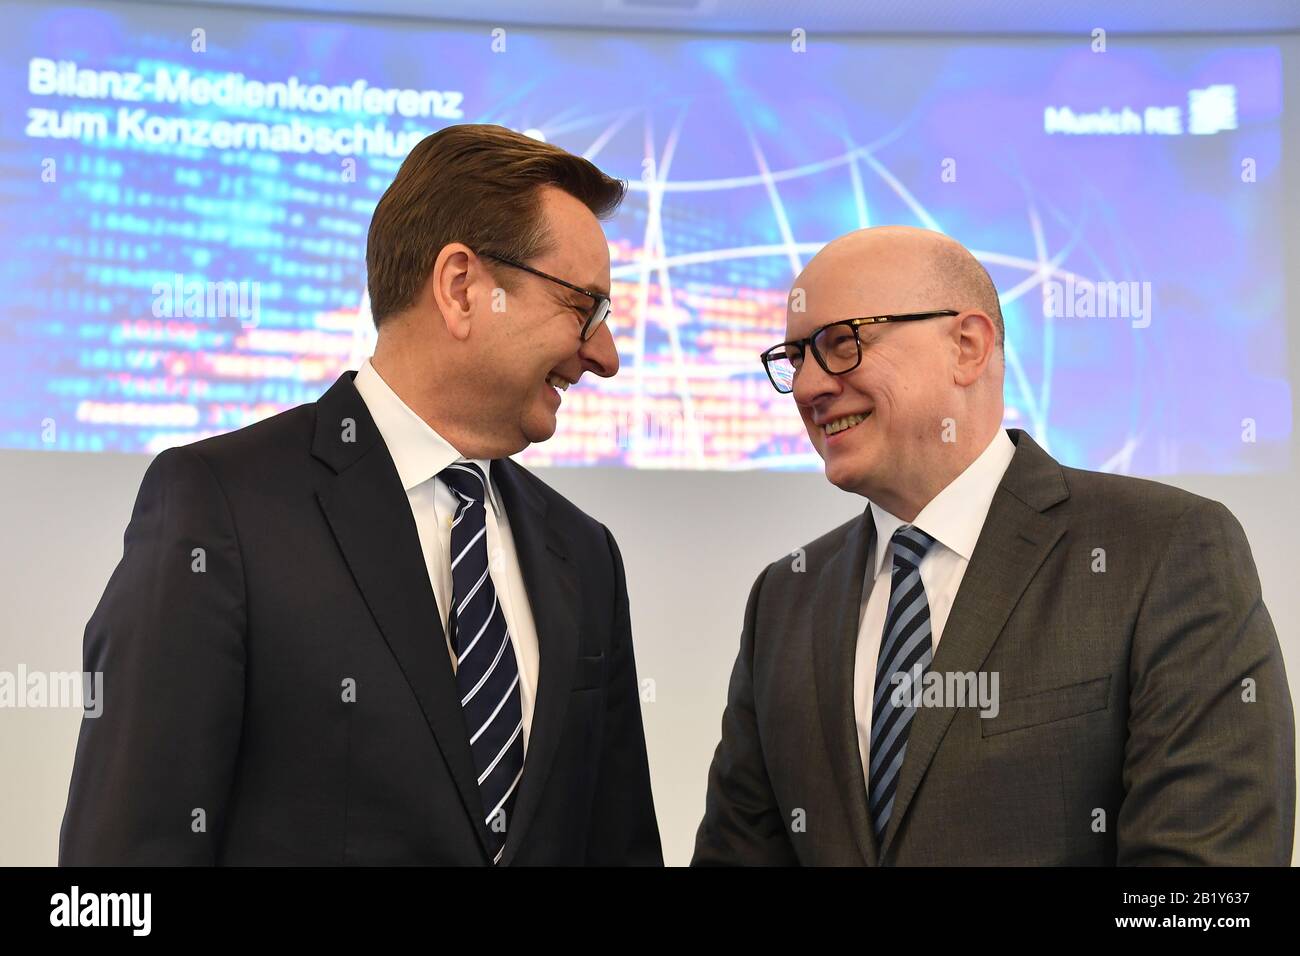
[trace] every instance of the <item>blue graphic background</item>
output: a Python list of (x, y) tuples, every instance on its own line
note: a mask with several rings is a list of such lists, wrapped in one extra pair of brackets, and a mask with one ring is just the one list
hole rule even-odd
[[(313, 398), (368, 353), (373, 333), (365, 299), (364, 249), (369, 216), (402, 157), (149, 144), (113, 136), (119, 108), (144, 109), (150, 116), (385, 129), (417, 136), (453, 122), (492, 122), (535, 132), (630, 181), (629, 199), (607, 229), (614, 258), (614, 328), (624, 371), (569, 391), (556, 438), (522, 455), (529, 463), (701, 468), (818, 468), (790, 399), (770, 390), (756, 354), (783, 337), (785, 298), (795, 273), (830, 238), (867, 224), (908, 223), (944, 230), (977, 252), (1002, 292), (1008, 333), (1007, 424), (1025, 427), (1067, 464), (1146, 474), (1274, 471), (1286, 467), (1291, 430), (1279, 198), (1282, 61), (1276, 46), (1152, 43), (1094, 54), (1085, 43), (835, 42), (814, 38), (797, 54), (787, 38), (697, 40), (509, 30), (498, 53), (488, 29), (346, 23), (205, 9), (206, 51), (192, 50), (193, 11), (16, 5), (1, 39), (0, 89), (9, 108), (0, 117), (0, 446), (148, 452), (241, 426)], [(461, 118), (235, 108), (33, 94), (28, 80), (32, 58), (72, 61), (84, 69), (261, 80), (455, 91)], [(1209, 135), (1068, 135), (1043, 131), (1046, 107), (1084, 111), (1188, 105), (1189, 91), (1219, 85), (1235, 89), (1236, 128)], [(1150, 326), (1121, 317), (1045, 317), (1042, 282), (1150, 282)], [(179, 276), (198, 282), (257, 283), (259, 307), (255, 325), (236, 315), (156, 316), (157, 288)], [(30, 136), (31, 110), (104, 116), (109, 136)], [(1242, 441), (1243, 419), (1255, 422), (1256, 441)]]

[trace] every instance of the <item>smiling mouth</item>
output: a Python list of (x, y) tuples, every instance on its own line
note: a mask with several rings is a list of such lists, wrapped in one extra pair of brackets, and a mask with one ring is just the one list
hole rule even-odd
[(830, 436), (840, 433), (856, 426), (870, 417), (871, 412), (857, 414), (853, 414), (836, 419), (826, 423), (822, 427), (825, 435)]
[(546, 381), (547, 384), (561, 391), (565, 391), (573, 383), (553, 372), (548, 374)]

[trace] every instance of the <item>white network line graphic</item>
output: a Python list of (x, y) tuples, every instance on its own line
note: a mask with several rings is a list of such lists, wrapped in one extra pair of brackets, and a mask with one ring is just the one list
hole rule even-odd
[[(632, 375), (633, 425), (627, 463), (636, 468), (644, 462), (640, 424), (646, 420), (647, 380), (671, 380), (681, 403), (688, 453), (693, 466), (746, 470), (770, 467), (817, 467), (822, 462), (815, 452), (792, 455), (767, 455), (736, 461), (708, 461), (691, 382), (761, 373), (756, 357), (753, 363), (691, 363), (685, 354), (680, 335), (680, 310), (673, 302), (672, 269), (777, 256), (787, 259), (793, 279), (829, 239), (802, 241), (795, 237), (778, 184), (845, 167), (859, 227), (872, 224), (860, 165), (865, 165), (911, 211), (922, 227), (945, 233), (939, 221), (884, 164), (875, 152), (901, 135), (900, 128), (861, 146), (844, 137), (844, 153), (774, 172), (751, 130), (748, 143), (758, 172), (748, 175), (695, 180), (669, 180), (669, 173), (688, 111), (683, 107), (659, 151), (656, 146), (653, 119), (646, 110), (631, 108), (571, 120), (567, 110), (539, 127), (550, 142), (558, 134), (606, 123), (582, 155), (593, 161), (638, 113), (644, 113), (644, 176), (628, 181), (628, 190), (646, 195), (647, 215), (638, 258), (612, 267), (612, 280), (637, 283)], [(1029, 429), (1050, 452), (1049, 414), (1055, 353), (1055, 319), (1046, 306), (1047, 281), (1069, 280), (1077, 286), (1095, 285), (1097, 280), (1060, 267), (1078, 244), (1080, 225), (1054, 253), (1049, 253), (1039, 211), (1031, 200), (1026, 208), (1034, 258), (982, 248), (969, 250), (984, 265), (1024, 271), (1026, 277), (998, 295), (1003, 308), (1036, 288), (1043, 293), (1041, 379), (1036, 391), (1010, 337), (1005, 342), (1005, 361), (1017, 408), (1023, 409)], [(663, 206), (666, 195), (760, 187), (764, 188), (781, 241), (667, 254), (663, 225)], [(647, 367), (645, 350), (652, 290), (657, 300), (669, 342), (670, 364)], [(356, 365), (371, 353), (376, 338), (364, 289), (353, 336), (351, 361)], [(1100, 471), (1127, 471), (1141, 438), (1132, 434), (1100, 467)]]
[[(667, 168), (681, 128), (680, 116), (658, 165), (654, 165), (653, 129), (647, 120), (646, 153), (655, 175), (629, 185), (630, 190), (647, 193), (648, 211), (645, 235), (639, 260), (612, 268), (613, 279), (639, 278), (635, 367), (635, 421), (641, 421), (647, 377), (675, 379), (685, 407), (690, 403), (689, 381), (758, 372), (755, 365), (685, 364), (677, 337), (676, 309), (671, 306), (670, 269), (684, 266), (779, 256), (787, 258), (793, 278), (802, 270), (804, 256), (813, 256), (830, 240), (800, 241), (795, 238), (777, 184), (847, 166), (854, 205), (861, 227), (869, 225), (866, 197), (858, 162), (862, 162), (911, 210), (922, 227), (945, 233), (938, 220), (873, 152), (896, 137), (896, 131), (864, 147), (847, 142), (843, 154), (775, 172), (751, 133), (750, 146), (758, 172), (752, 175), (699, 180), (669, 181)], [(670, 256), (665, 254), (662, 215), (665, 194), (741, 188), (763, 186), (782, 242), (687, 252)], [(971, 249), (972, 254), (984, 264), (1026, 271), (1026, 278), (998, 295), (1004, 307), (1037, 287), (1047, 300), (1045, 282), (1069, 279), (1079, 286), (1098, 281), (1061, 267), (1076, 245), (1077, 230), (1060, 249), (1049, 255), (1039, 213), (1031, 202), (1027, 212), (1035, 254), (1033, 259), (993, 250)], [(1017, 406), (1025, 412), (1030, 430), (1050, 452), (1049, 413), (1055, 345), (1055, 318), (1044, 305), (1041, 382), (1036, 392), (1013, 341), (1005, 341), (1005, 360)], [(668, 315), (668, 329), (673, 345), (670, 369), (646, 368), (644, 347), (652, 272), (659, 278), (658, 296)], [(739, 462), (706, 463), (741, 470), (778, 463), (788, 468), (792, 461), (820, 464), (815, 453), (796, 456), (761, 457)], [(1102, 470), (1125, 469), (1140, 439), (1129, 435), (1123, 447), (1108, 459)], [(695, 458), (703, 464), (702, 439), (694, 412), (688, 412), (686, 428)], [(592, 149), (603, 148), (612, 136), (611, 128), (604, 131)]]

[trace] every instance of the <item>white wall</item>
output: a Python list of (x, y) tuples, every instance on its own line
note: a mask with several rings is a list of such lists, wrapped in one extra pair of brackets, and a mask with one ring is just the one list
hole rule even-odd
[[(864, 501), (836, 490), (818, 474), (660, 472), (547, 469), (542, 477), (612, 529), (625, 557), (640, 675), (655, 680), (655, 701), (643, 705), (658, 814), (668, 863), (687, 863), (702, 810), (707, 767), (717, 741), (728, 676), (738, 642), (745, 599), (755, 576), (767, 563), (859, 512)], [(140, 456), (0, 452), (0, 520), (5, 546), (0, 549), (0, 670), (80, 671), (82, 630), (121, 552), (121, 539), (147, 458)], [(53, 865), (79, 722), (77, 710), (0, 710), (0, 865)], [(1267, 602), (1283, 644), (1295, 698), (1300, 698), (1300, 598), (1296, 586), (1297, 479), (1293, 476), (1180, 479), (1180, 486), (1223, 500), (1241, 520), (1252, 543)]]

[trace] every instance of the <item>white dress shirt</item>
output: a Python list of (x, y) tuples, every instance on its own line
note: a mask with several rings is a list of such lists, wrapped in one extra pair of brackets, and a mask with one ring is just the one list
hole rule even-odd
[[(993, 496), (1014, 454), (1015, 446), (1001, 427), (984, 451), (921, 510), (912, 524), (936, 540), (918, 568), (929, 606), (933, 646), (936, 653), (948, 616), (990, 508)], [(872, 502), (870, 506), (875, 527), (874, 553), (868, 556), (855, 657), (854, 688), (855, 715), (862, 766), (869, 793), (870, 741), (877, 661), (890, 598), (893, 551), (892, 536), (905, 522)]]
[[(448, 628), (448, 612), (452, 599), (452, 575), (450, 566), (451, 528), (458, 501), (448, 487), (435, 476), (455, 461), (469, 461), (403, 402), (366, 359), (353, 381), (370, 413), (395, 464), (413, 514), (428, 575), (436, 601), (454, 672), (457, 657), (451, 646)], [(522, 710), (524, 745), (527, 750), (536, 695), (539, 667), (539, 650), (535, 625), (507, 516), (501, 504), (486, 460), (472, 460), (488, 479), (489, 507), (485, 507), (489, 573), (506, 620), (517, 662)]]

